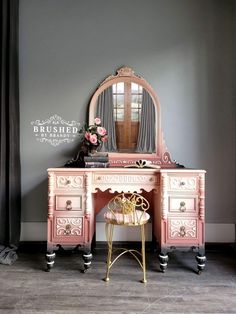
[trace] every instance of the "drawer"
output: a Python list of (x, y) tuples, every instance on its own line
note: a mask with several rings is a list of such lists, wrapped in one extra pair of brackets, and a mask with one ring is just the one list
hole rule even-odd
[(130, 174), (124, 173), (120, 174), (112, 173), (107, 173), (107, 174), (96, 172), (93, 178), (93, 184), (109, 185), (109, 186), (114, 184), (119, 186), (121, 184), (125, 186), (132, 185), (138, 185), (140, 188), (140, 185), (144, 185), (156, 187), (159, 183), (159, 176), (151, 174), (144, 173), (144, 174), (139, 173), (134, 175), (135, 174)]
[(83, 238), (84, 234), (84, 218), (82, 217), (55, 217), (54, 224), (54, 230), (53, 234), (54, 240), (61, 240), (61, 242), (69, 242), (73, 240), (77, 241), (82, 238)]
[(198, 181), (198, 176), (169, 176), (168, 189), (170, 191), (198, 191), (199, 187)]
[(175, 214), (180, 213), (180, 214), (184, 213), (189, 214), (197, 214), (198, 212), (198, 197), (197, 195), (195, 196), (188, 196), (190, 197), (182, 196), (169, 196), (169, 212)]
[(81, 175), (66, 175), (56, 174), (55, 187), (56, 189), (60, 190), (64, 190), (71, 189), (69, 190), (78, 189), (82, 189), (84, 186), (84, 177)]
[(83, 195), (56, 195), (56, 210), (59, 211), (83, 211), (83, 203), (84, 205), (83, 199)]
[(185, 240), (195, 240), (198, 238), (198, 234), (197, 230), (198, 222), (197, 218), (195, 219), (169, 219), (168, 222), (168, 240), (178, 240), (179, 243), (184, 243)]

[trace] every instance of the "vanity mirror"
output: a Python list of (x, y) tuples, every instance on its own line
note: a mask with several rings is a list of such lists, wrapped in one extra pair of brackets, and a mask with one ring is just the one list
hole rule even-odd
[(112, 75), (106, 78), (99, 86), (92, 97), (89, 107), (89, 125), (93, 124), (96, 117), (99, 117), (102, 121), (102, 125), (106, 128), (108, 135), (108, 142), (104, 143), (101, 150), (108, 153), (110, 166), (123, 166), (135, 163), (138, 160), (147, 160), (154, 164), (166, 167), (176, 167), (175, 163), (171, 161), (170, 155), (164, 143), (161, 125), (161, 112), (160, 103), (157, 95), (149, 83), (143, 78), (135, 74), (131, 68), (127, 67), (123, 67), (118, 70), (116, 75)]
[[(102, 82), (92, 97), (89, 108), (89, 124), (93, 126), (95, 117), (101, 118), (102, 124), (108, 131), (109, 140), (103, 148), (109, 158), (109, 167), (84, 167), (80, 166), (48, 169), (48, 206), (47, 271), (54, 266), (55, 252), (59, 247), (76, 248), (83, 249), (84, 271), (90, 268), (92, 258), (91, 247), (95, 240), (96, 224), (96, 215), (109, 201), (113, 192), (123, 193), (133, 191), (144, 194), (149, 198), (151, 206), (153, 239), (159, 251), (160, 270), (164, 272), (167, 268), (168, 258), (168, 253), (176, 249), (196, 251), (197, 268), (199, 273), (204, 269), (205, 265), (204, 231), (205, 227), (205, 170), (193, 169), (186, 169), (173, 162), (163, 140), (161, 124), (160, 102), (152, 87), (141, 77), (135, 75), (133, 70), (127, 67), (123, 67), (117, 71), (116, 75), (110, 76)], [(103, 161), (107, 156), (100, 156)]]

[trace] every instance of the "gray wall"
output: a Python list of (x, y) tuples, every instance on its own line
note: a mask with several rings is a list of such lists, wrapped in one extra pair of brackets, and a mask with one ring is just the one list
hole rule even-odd
[(236, 185), (235, 112), (234, 93), (235, 69), (233, 45), (235, 42), (234, 1), (184, 0), (85, 0), (20, 0), (20, 88), (21, 134), (22, 190), (22, 222), (45, 222), (47, 215), (47, 168), (60, 166), (73, 157), (77, 149), (78, 141), (56, 147), (36, 141), (30, 122), (38, 119), (43, 121), (56, 113), (68, 121), (75, 120), (81, 123), (85, 121), (89, 99), (101, 80), (110, 74), (115, 74), (115, 70), (124, 65), (130, 66), (150, 83), (158, 94), (162, 105), (162, 123), (166, 143), (174, 159), (188, 167), (207, 169), (206, 217), (207, 223), (235, 223), (236, 219), (235, 197)]

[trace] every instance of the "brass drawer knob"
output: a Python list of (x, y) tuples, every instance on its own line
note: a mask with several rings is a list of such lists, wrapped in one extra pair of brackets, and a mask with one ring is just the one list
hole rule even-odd
[(183, 200), (182, 202), (181, 200), (179, 209), (181, 212), (185, 212), (186, 210), (186, 205), (185, 207), (186, 204)]
[(185, 226), (181, 226), (180, 229), (179, 235), (182, 237), (185, 237), (186, 233), (186, 229)]
[(66, 203), (66, 208), (67, 210), (71, 210), (72, 208), (72, 201), (71, 200), (67, 200)]
[(66, 183), (67, 185), (71, 184), (71, 180), (67, 179)]
[(65, 229), (64, 234), (69, 235), (71, 234), (71, 225), (69, 224), (68, 223), (65, 227)]

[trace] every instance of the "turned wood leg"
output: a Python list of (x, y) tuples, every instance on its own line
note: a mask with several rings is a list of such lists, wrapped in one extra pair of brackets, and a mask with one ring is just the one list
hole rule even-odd
[(81, 271), (84, 273), (91, 267), (92, 255), (91, 250), (84, 252), (82, 256), (83, 257), (84, 265), (84, 269)]
[(196, 257), (197, 262), (198, 274), (202, 274), (201, 273), (204, 269), (205, 268), (206, 256), (202, 254), (198, 254)]
[(53, 268), (54, 264), (54, 260), (56, 256), (55, 252), (51, 251), (48, 251), (46, 254), (47, 267), (46, 270), (48, 272)]
[(159, 255), (160, 268), (163, 273), (164, 273), (167, 268), (168, 263), (168, 259), (169, 259), (167, 254), (163, 252), (162, 251)]

